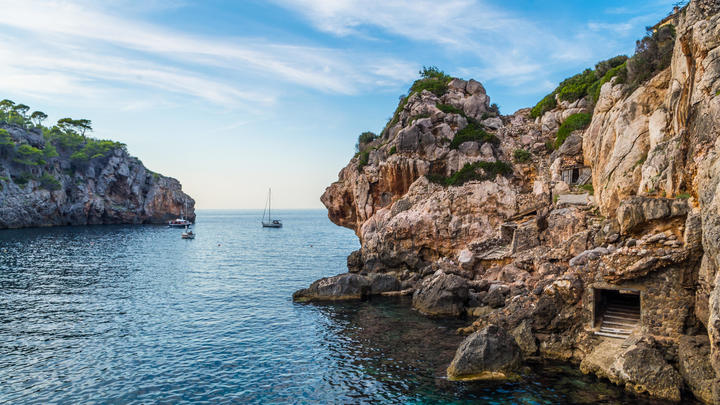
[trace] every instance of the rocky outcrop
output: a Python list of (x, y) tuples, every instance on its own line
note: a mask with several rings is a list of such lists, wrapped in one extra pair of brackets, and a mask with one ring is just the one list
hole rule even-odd
[[(717, 404), (720, 374), (720, 177), (720, 17), (712, 1), (694, 0), (677, 15), (676, 38), (669, 67), (633, 88), (615, 78), (602, 85), (596, 104), (589, 97), (572, 102), (558, 100), (557, 107), (533, 120), (527, 108), (508, 116), (492, 116), (488, 96), (477, 82), (452, 79), (444, 93), (412, 92), (379, 138), (365, 146), (321, 197), (333, 222), (355, 230), (363, 246), (348, 259), (349, 272), (367, 278), (377, 274), (393, 274), (403, 291), (413, 291), (413, 307), (432, 316), (470, 316), (469, 324), (458, 332), (472, 335), (459, 350), (448, 375), (459, 378), (505, 371), (484, 351), (493, 346), (512, 354), (498, 364), (512, 364), (517, 356), (552, 358), (574, 362), (585, 372), (598, 374), (637, 393), (678, 402), (687, 388), (700, 400)], [(558, 150), (548, 150), (559, 127), (571, 114), (593, 112), (588, 128), (572, 132)], [(630, 322), (605, 324), (605, 312), (625, 308)], [(468, 135), (466, 128), (481, 128), (487, 136), (459, 143), (455, 137)], [(512, 349), (490, 339), (490, 334), (508, 334)], [(492, 171), (499, 162), (512, 163), (512, 171)], [(575, 185), (589, 170), (592, 187)]]
[[(43, 133), (38, 129), (26, 129), (16, 125), (0, 124), (0, 130), (7, 131), (16, 150), (24, 145), (32, 147), (44, 154), (41, 160), (30, 161), (10, 152), (0, 153), (0, 228), (12, 228), (67, 225), (165, 223), (182, 215), (194, 222), (194, 200), (183, 192), (179, 181), (147, 170), (138, 159), (130, 156), (120, 144), (82, 160), (71, 158), (71, 150), (44, 138)], [(55, 154), (47, 153), (50, 149), (55, 150)]]
[(428, 315), (443, 316), (459, 316), (465, 313), (465, 307), (468, 300), (468, 284), (466, 279), (452, 274), (445, 274), (439, 271), (435, 276), (426, 278), (413, 295), (412, 305), (421, 312)]
[(321, 279), (314, 282), (306, 289), (296, 291), (293, 295), (293, 300), (299, 302), (349, 300), (366, 298), (372, 295), (379, 295), (386, 293), (397, 291), (400, 289), (400, 284), (396, 277), (388, 274), (373, 274), (366, 277), (361, 275), (351, 273), (348, 273)]
[(448, 377), (453, 380), (481, 380), (510, 378), (520, 365), (521, 359), (520, 350), (512, 337), (503, 329), (493, 324), (481, 330), (476, 332), (467, 337), (459, 347), (447, 371)]

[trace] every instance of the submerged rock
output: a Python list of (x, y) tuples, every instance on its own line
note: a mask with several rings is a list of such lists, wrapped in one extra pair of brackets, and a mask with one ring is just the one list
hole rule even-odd
[(521, 363), (520, 350), (512, 336), (503, 329), (495, 325), (490, 325), (484, 329), (476, 332), (466, 338), (457, 350), (455, 356), (447, 370), (448, 379), (456, 380), (478, 380), (511, 378)]

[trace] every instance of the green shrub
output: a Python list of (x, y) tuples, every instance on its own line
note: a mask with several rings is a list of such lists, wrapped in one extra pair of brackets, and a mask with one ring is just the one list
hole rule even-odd
[(389, 155), (392, 155), (396, 153), (397, 151), (397, 150), (396, 146), (392, 146), (389, 151)]
[(359, 169), (361, 169), (368, 164), (369, 160), (369, 152), (367, 151), (363, 151), (359, 153), (358, 168)]
[(463, 110), (454, 106), (447, 104), (437, 104), (437, 108), (444, 113), (449, 114), (458, 114), (464, 116), (465, 116), (465, 114)]
[(531, 159), (531, 154), (527, 150), (521, 149), (516, 149), (513, 154), (514, 160), (519, 163), (526, 162)]
[(582, 184), (584, 185), (580, 185), (579, 188), (584, 190), (588, 192), (590, 195), (594, 195), (594, 188), (592, 184)]
[(532, 108), (530, 115), (533, 118), (541, 117), (544, 113), (553, 109), (558, 105), (555, 98), (555, 92), (551, 93), (546, 96)]
[(614, 67), (609, 70), (596, 82), (590, 87), (589, 92), (592, 95), (593, 103), (597, 103), (600, 93), (602, 85), (610, 81), (613, 77), (618, 76), (617, 84), (624, 83), (627, 77), (627, 63), (622, 63), (621, 65)]
[(600, 79), (604, 77), (607, 72), (625, 63), (629, 58), (625, 55), (619, 55), (604, 61), (598, 62), (595, 66), (595, 73), (597, 78)]
[(676, 199), (688, 199), (692, 196), (689, 193), (685, 192), (686, 193), (681, 193), (675, 196)]
[(587, 69), (581, 73), (564, 80), (558, 87), (557, 94), (559, 99), (564, 101), (573, 102), (586, 96), (590, 87), (597, 80), (594, 71), (590, 69)]
[(498, 139), (494, 135), (487, 133), (477, 121), (469, 119), (468, 125), (460, 131), (458, 131), (450, 144), (450, 149), (457, 149), (463, 142), (474, 141), (482, 144), (483, 143), (488, 142), (497, 143)]
[[(469, 181), (477, 180), (480, 181), (493, 179), (498, 175), (502, 175), (506, 176), (512, 174), (512, 167), (507, 163), (501, 161), (491, 162), (480, 161), (478, 162), (465, 164), (460, 170), (448, 177), (430, 174), (426, 176), (429, 181), (446, 186), (459, 186)], [(481, 172), (478, 171), (480, 168)]]
[(592, 115), (588, 113), (577, 113), (568, 117), (559, 128), (556, 137), (555, 143), (554, 145), (555, 149), (559, 148), (573, 131), (584, 129), (591, 123)]
[(632, 91), (644, 83), (669, 66), (671, 62), (675, 39), (676, 34), (674, 26), (669, 25), (660, 28), (654, 33), (649, 29), (647, 35), (636, 43), (636, 50), (634, 55), (627, 62), (627, 70), (629, 91)]
[(446, 93), (448, 88), (448, 84), (453, 78), (434, 66), (430, 67), (424, 67), (419, 73), (422, 77), (414, 82), (410, 89), (410, 95), (424, 91), (422, 90), (427, 90), (439, 97)]
[(362, 144), (366, 144), (371, 142), (375, 140), (377, 136), (375, 133), (368, 131), (361, 133), (358, 138), (358, 143)]
[(15, 153), (15, 158), (12, 160), (16, 163), (25, 165), (30, 166), (35, 166), (46, 163), (43, 159), (43, 151), (27, 144), (22, 144), (16, 148)]
[(43, 150), (43, 155), (45, 159), (48, 159), (53, 158), (59, 156), (57, 150), (54, 145), (51, 144), (53, 143), (47, 142), (46, 143)]
[(40, 177), (39, 181), (42, 188), (52, 191), (58, 190), (62, 187), (60, 182), (53, 176), (47, 173), (45, 173)]
[(29, 181), (34, 179), (34, 178), (31, 173), (27, 172), (24, 172), (16, 175), (12, 175), (12, 179), (15, 184), (21, 187), (24, 187)]

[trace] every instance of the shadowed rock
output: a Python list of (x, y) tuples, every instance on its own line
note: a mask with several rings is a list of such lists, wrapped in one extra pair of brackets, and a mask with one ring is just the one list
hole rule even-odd
[(414, 293), (412, 301), (412, 306), (425, 314), (437, 316), (461, 316), (465, 311), (465, 307), (468, 300), (468, 285), (466, 280), (458, 276), (451, 274), (446, 274), (441, 272), (426, 279), (418, 290)]
[(459, 347), (453, 360), (447, 370), (448, 379), (457, 380), (472, 380), (503, 379), (512, 377), (515, 370), (519, 367), (521, 360), (520, 350), (516, 343), (514, 338), (503, 329), (493, 324), (484, 329), (476, 332), (467, 337)]

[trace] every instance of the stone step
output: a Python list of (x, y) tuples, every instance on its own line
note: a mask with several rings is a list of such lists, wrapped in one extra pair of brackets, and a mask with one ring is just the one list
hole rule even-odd
[(600, 329), (601, 332), (613, 333), (620, 334), (624, 334), (629, 335), (632, 331), (632, 329), (616, 328), (602, 326)]
[(605, 320), (601, 323), (604, 325), (615, 325), (633, 327), (637, 327), (638, 323), (634, 322), (624, 321), (626, 322), (618, 321), (614, 321)]
[(593, 334), (600, 336), (614, 338), (619, 339), (623, 339), (623, 340), (627, 338), (627, 335), (616, 334), (597, 331)]
[(624, 318), (633, 319), (640, 319), (640, 314), (624, 314), (620, 312), (606, 312), (604, 316), (612, 316)]

